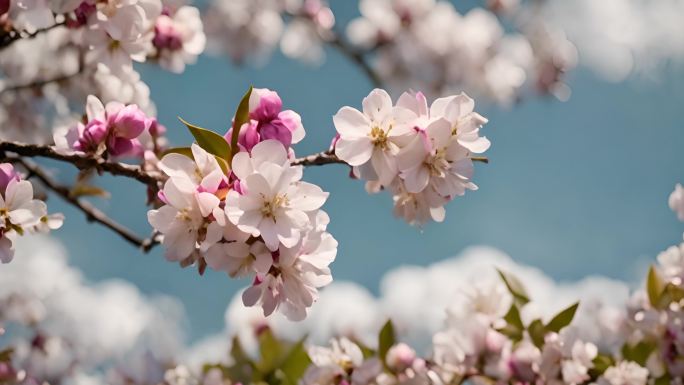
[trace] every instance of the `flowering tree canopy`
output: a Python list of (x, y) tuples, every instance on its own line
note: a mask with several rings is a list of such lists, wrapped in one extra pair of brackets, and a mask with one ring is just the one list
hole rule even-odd
[[(0, 288), (0, 334), (17, 335), (7, 347), (0, 345), (0, 384), (248, 384), (356, 385), (429, 384), (589, 384), (612, 385), (681, 384), (684, 373), (684, 244), (665, 250), (649, 270), (645, 283), (617, 313), (611, 332), (592, 337), (575, 319), (580, 303), (571, 303), (551, 317), (535, 313), (534, 296), (518, 276), (500, 269), (497, 280), (481, 282), (459, 292), (460, 300), (448, 308), (442, 329), (432, 332), (431, 344), (422, 352), (401, 339), (401, 324), (388, 319), (370, 342), (351, 331), (341, 332), (325, 346), (280, 337), (269, 320), (280, 315), (291, 321), (304, 321), (333, 279), (332, 269), (339, 243), (327, 229), (331, 219), (322, 207), (337, 196), (304, 179), (304, 168), (338, 163), (349, 167), (349, 178), (363, 180), (367, 193), (390, 194), (395, 216), (416, 227), (445, 220), (447, 203), (477, 189), (475, 165), (488, 163), (487, 118), (477, 112), (483, 102), (510, 108), (526, 98), (551, 96), (564, 101), (571, 95), (563, 75), (577, 64), (577, 51), (561, 27), (551, 22), (544, 1), (491, 0), (462, 14), (447, 0), (359, 0), (360, 15), (341, 28), (326, 0), (214, 0), (202, 11), (182, 0), (0, 0), (0, 262), (0, 278), (17, 283)], [(258, 308), (258, 325), (245, 327), (256, 342), (251, 349), (236, 336), (222, 360), (192, 363), (170, 353), (173, 328), (164, 321), (168, 306), (147, 304), (129, 289), (115, 285), (99, 291), (87, 287), (60, 261), (52, 262), (67, 284), (47, 280), (42, 287), (31, 287), (2, 268), (34, 273), (49, 260), (20, 261), (26, 236), (60, 229), (66, 218), (47, 209), (46, 194), (57, 196), (145, 253), (160, 246), (166, 259), (204, 274), (207, 268), (252, 282), (240, 295), (243, 306)], [(133, 63), (148, 62), (179, 75), (206, 50), (241, 64), (260, 65), (278, 48), (286, 56), (315, 66), (325, 60), (326, 48), (338, 50), (366, 76), (373, 89), (353, 106), (341, 106), (329, 122), (335, 130), (329, 147), (310, 155), (297, 154), (295, 148), (306, 136), (304, 120), (274, 89), (250, 87), (231, 109), (224, 132), (213, 131), (180, 119), (194, 139), (192, 143), (171, 144), (166, 136), (168, 122), (159, 122), (149, 89)], [(87, 200), (108, 193), (95, 184), (103, 173), (126, 178), (144, 185), (147, 195), (133, 198), (146, 202), (150, 235), (141, 236), (106, 215)], [(98, 309), (100, 300), (122, 310), (111, 318), (135, 318), (124, 332), (107, 323), (108, 317), (73, 309), (63, 297)], [(60, 179), (33, 158), (45, 158), (71, 165), (79, 172), (75, 181)], [(667, 202), (680, 220), (684, 220), (684, 190), (679, 183)], [(82, 329), (82, 318), (95, 325), (92, 334)], [(79, 329), (64, 333), (65, 325), (79, 325)], [(141, 349), (134, 354), (127, 350), (132, 344)]]

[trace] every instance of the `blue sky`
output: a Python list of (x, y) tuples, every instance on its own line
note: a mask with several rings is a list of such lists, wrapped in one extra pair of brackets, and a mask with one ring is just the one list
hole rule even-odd
[[(378, 280), (387, 269), (403, 264), (425, 265), (457, 254), (469, 245), (490, 245), (505, 251), (518, 262), (536, 266), (558, 280), (572, 280), (594, 274), (629, 280), (636, 279), (637, 270), (665, 248), (680, 241), (684, 227), (667, 207), (667, 198), (676, 182), (684, 182), (684, 108), (684, 68), (671, 65), (660, 71), (658, 80), (635, 77), (621, 83), (606, 83), (584, 68), (573, 71), (568, 79), (574, 94), (565, 104), (552, 99), (531, 98), (509, 109), (483, 104), (477, 109), (490, 119), (483, 132), (491, 139), (490, 165), (477, 164), (475, 181), (481, 188), (449, 204), (446, 222), (416, 229), (392, 217), (390, 196), (383, 194), (368, 196), (361, 182), (347, 179), (347, 170), (339, 165), (305, 169), (305, 178), (332, 193), (325, 207), (331, 218), (330, 230), (340, 243), (337, 261), (332, 265), (334, 278), (355, 281), (376, 292)], [(295, 148), (300, 156), (325, 149), (334, 133), (331, 116), (343, 105), (358, 106), (371, 87), (363, 73), (335, 52), (329, 51), (326, 63), (318, 69), (287, 60), (278, 54), (262, 68), (237, 68), (223, 58), (203, 57), (180, 77), (148, 66), (141, 68), (173, 144), (186, 145), (192, 140), (175, 116), (224, 133), (241, 95), (250, 84), (279, 91), (286, 107), (301, 113), (308, 137)], [(160, 248), (144, 255), (100, 226), (86, 224), (81, 215), (53, 198), (50, 209), (67, 213), (67, 224), (54, 235), (63, 240), (71, 255), (72, 263), (81, 268), (88, 279), (122, 278), (136, 284), (144, 293), (173, 295), (181, 299), (189, 315), (191, 337), (195, 338), (221, 330), (226, 304), (245, 282), (233, 280), (222, 274), (211, 272), (200, 278), (193, 269), (183, 269), (164, 260)], [(97, 203), (115, 218), (143, 234), (149, 234), (142, 186), (106, 176), (102, 183), (112, 191), (112, 200)], [(342, 18), (350, 16), (352, 9), (342, 9)]]

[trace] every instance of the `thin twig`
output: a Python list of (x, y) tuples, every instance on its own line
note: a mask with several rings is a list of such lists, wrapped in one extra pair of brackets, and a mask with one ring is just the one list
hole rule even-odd
[[(365, 52), (361, 51), (354, 47), (342, 38), (340, 34), (332, 30), (321, 31), (317, 29), (321, 41), (328, 44), (333, 48), (337, 50), (359, 67), (366, 75), (374, 87), (381, 88), (383, 87), (383, 81), (379, 75), (368, 62), (365, 56)], [(312, 21), (308, 15), (293, 13), (288, 11), (284, 11), (284, 15), (293, 18), (300, 18)]]
[(165, 179), (159, 172), (149, 172), (144, 170), (138, 166), (114, 162), (109, 162), (101, 158), (73, 153), (64, 153), (56, 151), (53, 147), (13, 142), (0, 142), (0, 152), (10, 152), (21, 156), (30, 157), (43, 157), (70, 163), (81, 170), (95, 169), (101, 171), (105, 171), (116, 176), (123, 176), (137, 180), (149, 186), (157, 188), (159, 182), (163, 182)]
[(313, 154), (303, 157), (295, 159), (291, 162), (291, 165), (296, 166), (317, 166), (329, 164), (347, 164), (343, 160), (339, 159), (335, 154), (330, 151), (325, 151)]
[(25, 33), (21, 31), (14, 30), (9, 32), (5, 35), (0, 38), (0, 50), (8, 47), (18, 40), (27, 39), (31, 39), (41, 34), (49, 31), (58, 27), (66, 25), (66, 21), (62, 21), (51, 26), (45, 28), (39, 29), (31, 33)]
[(31, 89), (40, 88), (46, 85), (54, 83), (59, 83), (67, 81), (72, 79), (83, 73), (80, 69), (76, 73), (61, 75), (53, 78), (47, 79), (38, 80), (30, 83), (10, 86), (0, 89), (0, 94), (8, 92), (14, 92), (26, 89)]
[(22, 159), (17, 159), (17, 162), (23, 166), (29, 173), (39, 179), (44, 186), (58, 195), (66, 202), (83, 212), (89, 222), (96, 222), (108, 228), (116, 233), (130, 243), (146, 252), (150, 250), (156, 242), (156, 238), (146, 239), (142, 239), (126, 227), (109, 218), (105, 213), (98, 209), (88, 202), (83, 201), (72, 195), (70, 188), (59, 184), (48, 175), (48, 173), (36, 164), (28, 160)]
[[(346, 164), (346, 162), (340, 159), (332, 152), (330, 150), (317, 153), (296, 159), (291, 162), (291, 165), (296, 166), (300, 165), (303, 166), (319, 166), (329, 164)], [(471, 160), (475, 162), (489, 163), (489, 159), (486, 157), (471, 157)]]
[(360, 69), (364, 72), (371, 82), (374, 87), (381, 88), (383, 87), (383, 82), (378, 73), (371, 67), (363, 53), (349, 44), (337, 34), (334, 34), (331, 39), (325, 40), (332, 47), (336, 49), (354, 63), (358, 65)]

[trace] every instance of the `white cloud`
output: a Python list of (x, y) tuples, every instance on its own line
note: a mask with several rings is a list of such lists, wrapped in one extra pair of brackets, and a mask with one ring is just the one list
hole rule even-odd
[(563, 28), (571, 41), (577, 45), (582, 63), (592, 68), (606, 79), (614, 81), (621, 81), (633, 72), (651, 74), (670, 60), (681, 62), (684, 58), (684, 2), (677, 0), (549, 0), (546, 6), (546, 20)]
[[(183, 310), (179, 301), (166, 297), (151, 298), (143, 295), (133, 284), (119, 280), (110, 280), (95, 284), (89, 284), (77, 269), (67, 264), (66, 252), (58, 242), (47, 237), (35, 236), (28, 239), (21, 239), (16, 247), (16, 256), (12, 263), (3, 266), (0, 270), (0, 304), (3, 310), (3, 320), (13, 333), (7, 333), (10, 339), (26, 334), (31, 335), (32, 331), (20, 325), (35, 323), (35, 329), (47, 338), (50, 349), (67, 364), (73, 359), (84, 369), (104, 368), (137, 360), (144, 356), (157, 362), (171, 362), (182, 347)], [(41, 364), (46, 376), (56, 375), (60, 367), (55, 357), (54, 363), (46, 359)], [(19, 344), (18, 361), (27, 360), (32, 354), (28, 344)]]
[[(365, 288), (350, 282), (335, 282), (322, 291), (320, 300), (312, 307), (310, 316), (302, 323), (289, 322), (280, 317), (271, 318), (268, 323), (280, 335), (290, 338), (298, 338), (308, 332), (314, 343), (319, 343), (339, 334), (356, 336), (369, 345), (374, 345), (378, 330), (388, 317), (392, 319), (404, 339), (419, 348), (426, 348), (433, 333), (442, 328), (446, 315), (445, 309), (456, 302), (463, 289), (477, 282), (499, 279), (496, 267), (512, 273), (522, 280), (533, 299), (534, 304), (526, 309), (524, 315), (529, 321), (534, 317), (542, 317), (547, 320), (561, 310), (579, 300), (583, 302), (577, 316), (577, 322), (589, 325), (587, 338), (598, 341), (599, 337), (605, 341), (607, 331), (597, 327), (613, 319), (615, 312), (620, 312), (629, 296), (629, 288), (626, 283), (602, 277), (589, 277), (574, 283), (556, 283), (538, 269), (518, 264), (502, 252), (490, 247), (470, 247), (459, 255), (425, 267), (415, 266), (401, 266), (386, 273), (380, 284), (380, 297), (373, 297)], [(236, 294), (226, 313), (227, 327), (229, 334), (238, 329), (241, 339), (249, 349), (256, 350), (256, 345), (253, 335), (254, 325), (262, 325), (264, 321), (260, 314), (242, 306), (240, 296)]]
[[(446, 314), (445, 309), (457, 303), (464, 288), (491, 280), (498, 280), (497, 267), (516, 275), (524, 282), (535, 303), (522, 314), (529, 320), (535, 317), (547, 318), (578, 300), (582, 301), (577, 319), (588, 339), (610, 344), (611, 329), (629, 295), (629, 289), (626, 283), (602, 277), (589, 277), (577, 282), (557, 283), (538, 269), (516, 263), (508, 255), (489, 247), (474, 247), (464, 250), (460, 255), (426, 266), (400, 266), (386, 273), (379, 285), (379, 296), (374, 296), (366, 289), (352, 282), (336, 282), (321, 292), (321, 297), (303, 323), (293, 323), (277, 315), (265, 321), (259, 309), (244, 307), (238, 292), (226, 310), (224, 332), (205, 338), (186, 350), (182, 346), (183, 311), (177, 301), (167, 298), (150, 298), (143, 295), (130, 283), (114, 280), (93, 284), (87, 283), (77, 269), (68, 265), (65, 251), (53, 240), (39, 237), (18, 245), (16, 260), (0, 269), (0, 300), (5, 316), (16, 319), (33, 318), (46, 334), (62, 337), (77, 347), (71, 349), (85, 368), (106, 368), (108, 364), (130, 368), (121, 374), (152, 381), (163, 374), (158, 370), (150, 370), (150, 362), (169, 362), (178, 357), (194, 368), (206, 361), (226, 361), (231, 337), (237, 333), (248, 351), (256, 353), (255, 331), (267, 323), (282, 337), (296, 339), (308, 334), (312, 343), (323, 343), (334, 335), (354, 336), (369, 345), (374, 345), (378, 330), (388, 317), (394, 321), (404, 340), (421, 350), (426, 348), (433, 333), (442, 327)], [(59, 371), (63, 362), (58, 360), (43, 364), (46, 370)], [(73, 378), (73, 382), (92, 382), (96, 377)], [(57, 353), (65, 347), (57, 344), (50, 347)]]

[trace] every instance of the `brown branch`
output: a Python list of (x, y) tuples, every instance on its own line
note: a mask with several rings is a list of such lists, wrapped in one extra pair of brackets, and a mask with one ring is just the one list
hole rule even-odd
[(0, 50), (8, 47), (18, 40), (27, 39), (31, 39), (41, 34), (49, 31), (58, 27), (66, 25), (66, 20), (48, 27), (37, 30), (31, 33), (25, 33), (21, 31), (14, 30), (10, 31), (0, 38)]
[(29, 89), (40, 88), (46, 85), (54, 83), (61, 83), (72, 79), (82, 74), (82, 70), (80, 68), (77, 72), (70, 74), (61, 75), (53, 78), (47, 79), (43, 79), (35, 81), (30, 83), (10, 86), (4, 88), (0, 90), (0, 95), (7, 92), (13, 92), (20, 91), (25, 89)]
[(95, 157), (83, 154), (57, 152), (52, 146), (45, 146), (12, 142), (0, 142), (0, 152), (10, 152), (21, 156), (30, 157), (43, 157), (65, 162), (71, 163), (80, 170), (84, 170), (95, 169), (99, 171), (104, 171), (116, 176), (123, 176), (137, 180), (151, 187), (157, 188), (159, 182), (163, 182), (165, 179), (159, 172), (148, 172), (137, 166), (114, 162), (109, 162), (99, 157)]
[[(340, 34), (332, 30), (321, 31), (316, 27), (317, 34), (322, 41), (338, 51), (359, 67), (366, 75), (374, 87), (379, 88), (383, 88), (383, 81), (379, 75), (368, 62), (365, 55), (365, 52), (361, 51), (354, 47), (342, 38)], [(284, 15), (292, 18), (299, 18), (311, 21), (310, 17), (304, 14), (294, 13), (287, 11), (284, 11)]]
[[(296, 166), (300, 165), (303, 166), (319, 166), (329, 164), (345, 164), (347, 163), (340, 159), (331, 151), (329, 150), (318, 153), (295, 159), (291, 163), (291, 165)], [(486, 157), (471, 157), (471, 160), (475, 162), (489, 163), (489, 159)]]
[(332, 38), (325, 41), (332, 47), (336, 49), (360, 68), (366, 75), (375, 88), (383, 88), (383, 82), (379, 74), (371, 66), (364, 55), (364, 53), (353, 47), (337, 34), (333, 34)]
[(36, 164), (28, 160), (22, 159), (16, 159), (16, 162), (20, 164), (29, 172), (30, 176), (35, 176), (48, 189), (60, 196), (63, 200), (76, 208), (85, 214), (87, 221), (101, 224), (116, 233), (131, 244), (147, 252), (158, 242), (157, 237), (152, 237), (148, 239), (141, 238), (126, 227), (109, 218), (105, 213), (98, 209), (88, 202), (80, 200), (72, 194), (70, 188), (59, 184), (48, 175), (48, 173)]
[(291, 162), (291, 165), (296, 166), (317, 166), (329, 164), (347, 164), (343, 160), (339, 159), (334, 153), (328, 150), (318, 153), (313, 154), (303, 157), (295, 159)]

